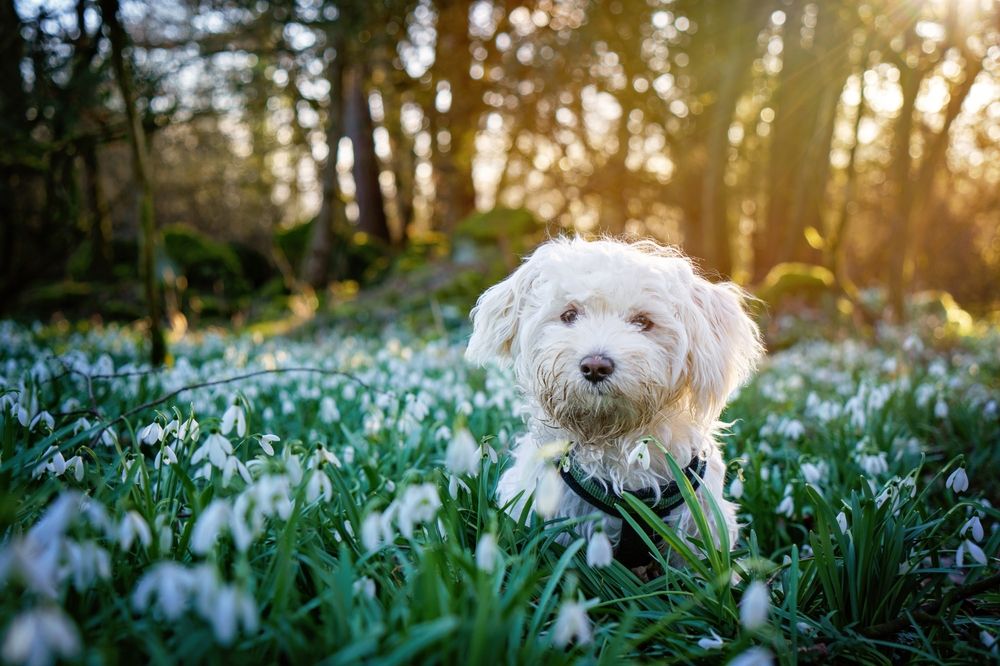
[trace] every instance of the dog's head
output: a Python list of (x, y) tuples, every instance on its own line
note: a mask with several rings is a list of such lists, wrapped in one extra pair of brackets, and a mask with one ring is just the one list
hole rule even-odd
[(614, 438), (641, 430), (669, 410), (682, 409), (697, 421), (708, 424), (717, 420), (730, 393), (750, 375), (762, 353), (758, 328), (744, 310), (745, 292), (732, 283), (713, 284), (698, 275), (690, 261), (679, 252), (647, 241), (630, 244), (607, 240), (557, 239), (540, 246), (511, 276), (483, 293), (472, 313), (474, 328), (465, 356), (478, 364), (491, 359), (513, 363), (518, 382), (559, 426), (590, 440)]

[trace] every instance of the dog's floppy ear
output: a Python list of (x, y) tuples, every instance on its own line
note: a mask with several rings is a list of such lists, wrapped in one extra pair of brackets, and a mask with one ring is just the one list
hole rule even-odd
[(511, 350), (517, 330), (517, 325), (524, 294), (530, 281), (529, 275), (531, 260), (529, 259), (506, 279), (490, 288), (481, 295), (470, 315), (473, 321), (473, 331), (465, 353), (466, 358), (474, 363), (481, 364), (494, 359), (505, 363), (511, 360)]
[(687, 382), (691, 395), (691, 408), (698, 417), (713, 421), (718, 418), (730, 394), (749, 377), (763, 354), (759, 329), (744, 308), (744, 302), (751, 296), (738, 286), (729, 282), (714, 284), (695, 274), (685, 320), (690, 343), (687, 361)]

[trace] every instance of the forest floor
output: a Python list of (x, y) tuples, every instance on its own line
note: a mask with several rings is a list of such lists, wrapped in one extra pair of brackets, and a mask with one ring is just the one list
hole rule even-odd
[(53, 660), (191, 662), (235, 658), (245, 662), (506, 663), (616, 662), (625, 657), (672, 662), (792, 663), (851, 659), (867, 663), (995, 660), (999, 633), (1000, 475), (1000, 331), (989, 327), (958, 337), (930, 327), (880, 328), (874, 340), (804, 340), (770, 355), (758, 376), (735, 397), (723, 417), (732, 424), (722, 438), (729, 469), (727, 492), (740, 506), (744, 527), (732, 553), (701, 544), (671, 554), (688, 564), (644, 581), (616, 562), (602, 568), (584, 540), (556, 541), (572, 524), (510, 519), (492, 499), (498, 475), (522, 426), (513, 380), (506, 371), (473, 369), (463, 361), (464, 332), (419, 334), (395, 326), (374, 337), (314, 329), (293, 335), (201, 333), (174, 343), (170, 368), (150, 371), (135, 332), (114, 326), (79, 329), (0, 323), (0, 639), (5, 662), (46, 664)]

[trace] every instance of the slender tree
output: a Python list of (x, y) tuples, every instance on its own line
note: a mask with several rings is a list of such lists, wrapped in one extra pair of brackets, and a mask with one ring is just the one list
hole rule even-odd
[(157, 233), (154, 216), (153, 191), (144, 129), (136, 109), (132, 74), (125, 57), (127, 34), (120, 20), (120, 6), (118, 0), (100, 0), (103, 19), (108, 28), (111, 45), (111, 56), (126, 114), (134, 180), (139, 189), (139, 217), (142, 236), (140, 255), (140, 273), (143, 279), (148, 311), (151, 345), (151, 363), (156, 367), (165, 361), (167, 350), (161, 315), (159, 287), (156, 271), (155, 258)]
[(361, 62), (353, 61), (345, 69), (344, 93), (346, 105), (345, 114), (345, 128), (353, 146), (354, 160), (353, 172), (356, 189), (355, 196), (359, 211), (358, 229), (389, 245), (391, 240), (385, 209), (385, 204), (379, 181), (379, 165), (375, 150), (373, 134), (374, 129), (366, 86), (366, 66)]
[(344, 105), (343, 94), (344, 63), (347, 55), (343, 29), (339, 24), (334, 24), (327, 32), (335, 54), (328, 67), (329, 99), (327, 106), (326, 138), (327, 156), (321, 172), (322, 194), (321, 207), (313, 226), (312, 233), (303, 263), (301, 280), (315, 288), (324, 285), (331, 275), (331, 262), (336, 232), (345, 222), (336, 164), (340, 140), (344, 133), (343, 110)]

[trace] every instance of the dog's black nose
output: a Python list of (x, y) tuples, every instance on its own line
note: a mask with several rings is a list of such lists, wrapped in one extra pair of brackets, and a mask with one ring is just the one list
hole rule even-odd
[(591, 355), (584, 358), (580, 364), (580, 369), (585, 379), (593, 383), (601, 382), (608, 378), (614, 371), (614, 363), (611, 359), (601, 355)]

